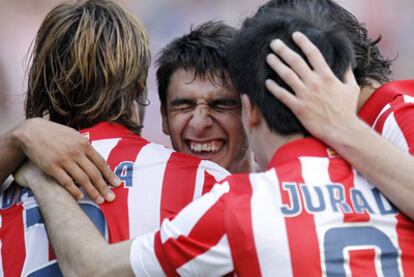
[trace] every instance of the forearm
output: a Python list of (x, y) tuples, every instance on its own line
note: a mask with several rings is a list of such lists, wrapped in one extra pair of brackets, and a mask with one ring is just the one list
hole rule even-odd
[(0, 187), (4, 183), (7, 178), (15, 171), (25, 158), (25, 156), (19, 145), (19, 141), (16, 136), (14, 129), (0, 137)]
[(65, 276), (99, 276), (110, 275), (115, 273), (125, 275), (133, 275), (129, 265), (129, 242), (109, 246), (96, 228), (79, 207), (77, 202), (61, 187), (53, 183), (51, 179), (36, 179), (36, 185), (31, 186), (33, 192), (40, 206), (41, 211), (47, 227), (49, 237), (54, 248), (61, 270)]
[(323, 139), (368, 179), (395, 205), (403, 212), (412, 219), (414, 219), (414, 178), (413, 174), (414, 162), (414, 157), (404, 152), (387, 141), (371, 129), (368, 125), (357, 119), (351, 123), (339, 127), (331, 133), (330, 138)]

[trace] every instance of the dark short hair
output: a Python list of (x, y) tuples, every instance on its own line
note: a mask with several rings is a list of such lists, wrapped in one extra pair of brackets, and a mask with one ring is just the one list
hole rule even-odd
[(336, 26), (321, 19), (319, 15), (306, 14), (297, 10), (279, 9), (255, 17), (246, 19), (246, 23), (235, 38), (229, 52), (230, 70), (230, 76), (235, 86), (242, 94), (246, 94), (259, 109), (270, 129), (278, 134), (285, 135), (299, 133), (307, 135), (307, 131), (293, 113), (282, 103), (270, 94), (265, 86), (265, 79), (273, 79), (277, 84), (290, 91), (289, 86), (266, 64), (266, 57), (271, 51), (269, 45), (272, 40), (277, 38), (281, 40), (289, 47), (306, 59), (302, 52), (293, 41), (291, 37), (296, 30), (305, 34), (320, 50), (336, 76), (342, 79), (348, 67), (353, 63), (354, 55), (351, 43), (345, 34)]
[(139, 131), (141, 127), (131, 119), (134, 101), (140, 101), (143, 95), (144, 87), (150, 63), (149, 43), (145, 29), (132, 14), (112, 1), (104, 0), (77, 1), (72, 4), (61, 4), (51, 10), (42, 23), (38, 32), (32, 54), (32, 63), (29, 71), (28, 86), (26, 101), (26, 117), (42, 117), (48, 114), (50, 120), (78, 129), (90, 127), (102, 121), (117, 122), (122, 124), (134, 131)]
[(157, 67), (156, 78), (157, 76), (159, 98), (162, 106), (166, 106), (167, 91), (171, 77), (175, 71), (182, 68), (186, 70), (194, 70), (194, 79), (197, 77), (206, 78), (211, 82), (220, 86), (224, 86), (228, 85), (227, 81), (228, 73), (228, 63), (227, 50), (233, 38), (236, 31), (234, 28), (222, 22), (215, 22), (211, 21), (191, 29), (190, 33), (175, 39), (164, 48), (158, 54), (156, 63)]
[(276, 8), (295, 8), (306, 12), (316, 8), (318, 12), (324, 14), (332, 21), (341, 26), (353, 44), (356, 60), (356, 67), (354, 70), (354, 74), (359, 85), (366, 85), (370, 83), (369, 79), (373, 79), (380, 82), (386, 82), (390, 81), (389, 76), (392, 73), (390, 68), (392, 61), (383, 57), (377, 45), (381, 39), (381, 36), (374, 40), (368, 37), (368, 32), (364, 24), (360, 23), (354, 15), (336, 2), (332, 0), (271, 0), (259, 8), (255, 16), (262, 14)]

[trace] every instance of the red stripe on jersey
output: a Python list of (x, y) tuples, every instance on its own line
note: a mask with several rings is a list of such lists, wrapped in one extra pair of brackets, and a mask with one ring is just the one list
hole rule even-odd
[(368, 249), (366, 250), (353, 250), (349, 251), (349, 257), (350, 261), (349, 264), (352, 276), (377, 276), (375, 265), (375, 250), (373, 249)]
[(390, 107), (388, 110), (384, 111), (378, 119), (375, 124), (374, 129), (376, 131), (380, 134), (382, 133), (384, 125), (386, 120), (392, 112), (392, 110)]
[(20, 276), (23, 268), (26, 256), (25, 240), (24, 229), (25, 231), (23, 214), (24, 210), (23, 206), (20, 204), (9, 209), (1, 211), (1, 220), (0, 237), (2, 245), (1, 246), (1, 252), (3, 271), (6, 276)]
[(370, 220), (370, 216), (366, 211), (363, 213), (358, 213), (354, 210), (354, 206), (351, 199), (351, 189), (354, 188), (354, 174), (352, 173), (352, 169), (350, 165), (340, 158), (329, 158), (329, 164), (328, 169), (330, 178), (332, 182), (336, 183), (340, 183), (344, 188), (345, 197), (345, 201), (352, 210), (352, 213), (344, 213), (344, 222), (366, 222)]
[(160, 231), (157, 231), (154, 237), (154, 251), (158, 261), (160, 264), (164, 272), (167, 276), (179, 276), (170, 262), (169, 258), (164, 251), (160, 236)]
[(167, 163), (164, 175), (161, 197), (160, 225), (165, 218), (172, 219), (179, 211), (193, 200), (198, 166), (200, 161), (185, 156), (181, 153), (173, 152), (170, 157)]
[[(322, 274), (320, 252), (314, 219), (312, 215), (303, 208), (301, 214), (293, 217), (285, 217), (286, 229), (288, 237), (293, 276), (321, 276)], [(296, 159), (286, 164), (288, 166), (280, 166), (276, 168), (276, 172), (279, 179), (288, 182), (294, 182), (298, 184), (303, 184), (304, 182), (301, 171), (301, 164), (299, 159)], [(291, 205), (289, 195), (283, 188), (281, 182), (280, 188), (283, 204)], [(301, 195), (302, 208), (304, 206), (303, 195)]]
[(202, 193), (203, 195), (211, 190), (213, 187), (219, 180), (216, 180), (214, 176), (210, 174), (206, 171), (204, 173), (204, 181)]
[[(225, 204), (224, 200), (226, 193), (212, 206), (203, 215), (195, 224), (188, 236), (180, 236), (176, 239), (170, 237), (163, 245), (164, 251), (170, 253), (169, 260), (176, 269), (180, 267), (192, 259), (206, 252), (211, 248), (215, 246), (225, 234), (224, 216)], [(198, 244), (194, 242), (201, 241), (202, 243)]]
[[(128, 192), (127, 187), (120, 185), (122, 186), (112, 189), (116, 196), (116, 200), (112, 202), (106, 202), (101, 205), (100, 206), (108, 225), (109, 235), (109, 242), (113, 243), (130, 239), (129, 238)], [(135, 163), (138, 154), (141, 150), (148, 142), (144, 140), (137, 140), (124, 138), (120, 140), (116, 146), (112, 150), (108, 157), (107, 162), (112, 170), (122, 162), (128, 162)]]
[(49, 248), (48, 246), (49, 250), (48, 248), (49, 255), (48, 260), (51, 261), (56, 259), (56, 255), (55, 254), (52, 246), (50, 242), (49, 243)]
[(397, 221), (397, 226), (396, 226), (398, 237), (399, 249), (400, 247), (402, 255), (401, 258), (403, 271), (405, 276), (414, 276), (414, 263), (412, 262), (414, 259), (414, 223), (402, 214), (398, 214), (396, 217)]
[(385, 122), (391, 113), (393, 112), (397, 105), (401, 104), (403, 103), (403, 99), (401, 96), (399, 96), (392, 100), (392, 102), (389, 103), (390, 107), (380, 115), (378, 119), (376, 121), (374, 128), (379, 134), (382, 134), (383, 129)]
[(238, 276), (262, 276), (253, 233), (252, 218), (251, 206), (252, 188), (249, 179), (249, 175), (245, 175), (239, 175), (228, 178), (230, 183), (235, 183), (231, 188), (231, 192), (228, 198), (228, 206), (226, 218), (227, 224), (226, 224), (233, 262), (235, 271)]

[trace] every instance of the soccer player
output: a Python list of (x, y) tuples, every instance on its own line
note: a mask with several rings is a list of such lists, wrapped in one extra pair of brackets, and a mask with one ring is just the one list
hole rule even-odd
[[(147, 35), (143, 26), (128, 12), (112, 1), (100, 0), (92, 0), (58, 5), (45, 18), (37, 34), (29, 76), (26, 104), (27, 117), (40, 117), (47, 114), (50, 120), (79, 130), (91, 143), (123, 183), (111, 193), (116, 195), (117, 201), (97, 206), (89, 197), (80, 201), (79, 205), (95, 224), (105, 238), (111, 243), (129, 239), (157, 229), (163, 219), (172, 217), (196, 197), (209, 190), (219, 180), (227, 176), (228, 172), (213, 163), (167, 149), (163, 146), (152, 143), (140, 137), (145, 95), (144, 88), (150, 62), (150, 55)], [(1, 243), (0, 276), (55, 276), (60, 275), (54, 254), (49, 244), (45, 228), (37, 203), (30, 190), (12, 184), (0, 197), (0, 239)]]
[(174, 40), (159, 52), (156, 72), (163, 124), (163, 132), (170, 136), (173, 148), (177, 151), (186, 153), (215, 162), (233, 173), (242, 172), (250, 172), (254, 170), (254, 163), (251, 153), (248, 149), (248, 143), (242, 127), (240, 116), (241, 108), (239, 95), (231, 83), (228, 72), (228, 56), (227, 51), (236, 31), (235, 29), (221, 22), (208, 22), (193, 29), (187, 34)]
[[(311, 2), (304, 0), (271, 0), (259, 9), (257, 16), (276, 8), (297, 8), (306, 12), (313, 8), (329, 17), (331, 21), (342, 27), (352, 42), (356, 53), (356, 66), (354, 73), (360, 89), (356, 90), (351, 86), (343, 83), (332, 75), (326, 75), (328, 70), (326, 63), (311, 42), (299, 34), (292, 38), (305, 53), (312, 55), (314, 62), (321, 70), (313, 70), (294, 52), (281, 42), (272, 42), (271, 47), (277, 56), (269, 55), (268, 62), (293, 90), (295, 95), (287, 93), (272, 81), (267, 81), (267, 88), (292, 110), (309, 132), (331, 146), (377, 186), (389, 199), (411, 218), (414, 219), (414, 179), (412, 173), (414, 164), (414, 80), (391, 81), (389, 77), (391, 61), (387, 60), (382, 57), (377, 45), (379, 39), (374, 41), (369, 38), (366, 28), (348, 11), (332, 0), (316, 0)], [(279, 61), (284, 60), (288, 67)], [(357, 109), (358, 117), (354, 114)]]
[[(242, 94), (242, 121), (251, 146), (261, 167), (267, 164), (267, 172), (234, 175), (227, 178), (210, 192), (188, 206), (172, 220), (164, 220), (160, 231), (115, 245), (108, 245), (83, 215), (74, 201), (61, 187), (53, 185), (53, 180), (45, 180), (40, 171), (33, 170), (17, 173), (17, 180), (29, 184), (40, 203), (41, 208), (54, 207), (43, 211), (51, 238), (65, 274), (105, 275), (116, 274), (144, 276), (171, 275), (220, 276), (233, 271), (239, 276), (376, 276), (410, 276), (414, 274), (414, 224), (393, 207), (373, 185), (358, 173), (332, 149), (311, 136), (289, 109), (267, 91), (264, 81), (270, 78), (287, 91), (291, 88), (267, 66), (265, 59), (270, 51), (268, 44), (277, 37), (307, 60), (314, 70), (320, 70), (311, 57), (295, 46), (290, 36), (297, 31), (302, 32), (320, 49), (331, 71), (325, 74), (335, 75), (345, 83), (357, 86), (350, 65), (354, 65), (354, 55), (351, 43), (343, 32), (317, 13), (304, 13), (297, 10), (276, 10), (271, 13), (264, 13), (252, 19), (241, 30), (230, 49), (230, 73), (236, 87)], [(73, 218), (60, 214), (66, 209), (77, 216)]]
[[(171, 137), (172, 144), (175, 150), (215, 162), (232, 172), (249, 172), (256, 169), (240, 120), (240, 99), (228, 76), (227, 48), (233, 37), (235, 29), (221, 22), (208, 22), (197, 27), (188, 34), (174, 40), (162, 50), (158, 59), (157, 75), (163, 122), (163, 131)], [(100, 201), (113, 199), (107, 196), (108, 190), (105, 180), (112, 185), (119, 183), (104, 161), (90, 145), (86, 139), (78, 135), (76, 131), (40, 118), (33, 118), (23, 122), (0, 139), (0, 155), (6, 158), (0, 161), (0, 184), (16, 169), (26, 156), (46, 173), (56, 179), (78, 199), (82, 194), (74, 182), (85, 188), (87, 193), (94, 199)]]

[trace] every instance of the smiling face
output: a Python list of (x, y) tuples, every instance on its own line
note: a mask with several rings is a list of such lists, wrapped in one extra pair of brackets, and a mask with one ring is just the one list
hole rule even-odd
[(241, 122), (241, 107), (239, 94), (234, 89), (212, 83), (208, 78), (194, 77), (194, 72), (179, 69), (172, 74), (167, 91), (166, 107), (162, 107), (163, 121), (163, 130), (165, 134), (170, 135), (173, 147), (177, 151), (186, 153), (215, 162), (233, 173), (249, 170), (250, 164), (250, 158), (247, 141)]

